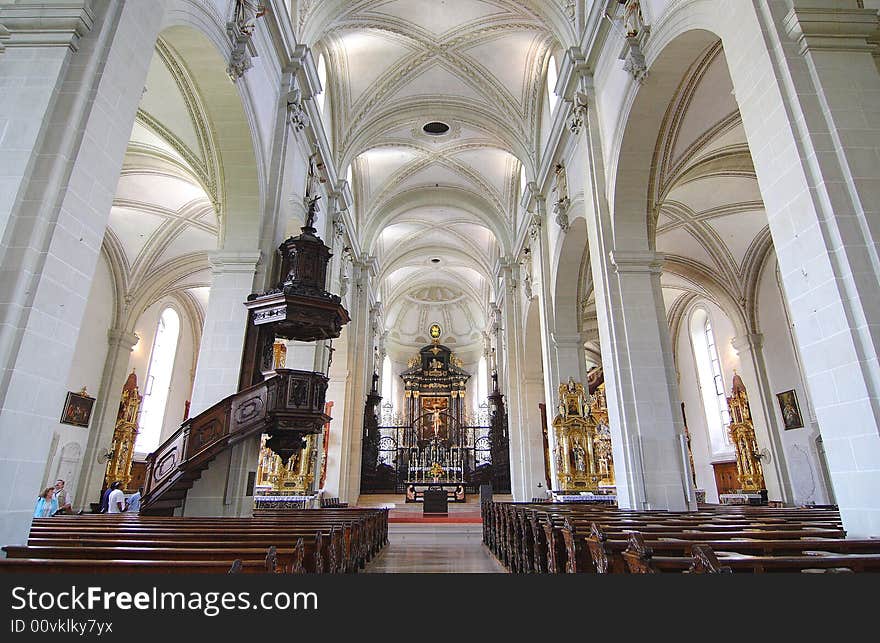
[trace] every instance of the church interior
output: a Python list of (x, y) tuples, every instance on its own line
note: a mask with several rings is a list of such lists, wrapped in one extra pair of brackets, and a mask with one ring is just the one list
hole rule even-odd
[(880, 571), (880, 157), (880, 0), (154, 0), (150, 2), (0, 0), (0, 309), (0, 489), (0, 572), (325, 573), (363, 572), (724, 573)]

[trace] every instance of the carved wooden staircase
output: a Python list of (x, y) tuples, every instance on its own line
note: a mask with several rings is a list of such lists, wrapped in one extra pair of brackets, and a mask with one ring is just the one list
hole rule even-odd
[(266, 433), (282, 436), (289, 440), (320, 431), (321, 426), (331, 419), (323, 413), (327, 382), (327, 378), (320, 374), (279, 368), (274, 376), (228, 397), (196, 416), (185, 421), (177, 431), (154, 452), (148, 456), (145, 489), (140, 512), (147, 515), (170, 515), (184, 503), (187, 493), (219, 454), (252, 435)]

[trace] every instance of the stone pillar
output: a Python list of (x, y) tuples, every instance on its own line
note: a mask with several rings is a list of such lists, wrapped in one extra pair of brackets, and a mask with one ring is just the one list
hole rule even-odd
[(544, 481), (543, 464), (543, 446), (538, 407), (539, 398), (528, 394), (528, 381), (530, 368), (535, 366), (527, 363), (520, 292), (517, 287), (518, 277), (518, 267), (515, 261), (501, 260), (499, 268), (499, 290), (503, 292), (501, 333), (504, 361), (504, 379), (499, 379), (499, 385), (506, 385), (506, 400), (508, 414), (511, 481), (511, 491), (516, 501), (528, 501), (533, 497), (536, 483)]
[(620, 507), (647, 509), (687, 510), (693, 508), (683, 451), (684, 439), (676, 375), (661, 289), (662, 256), (651, 252), (600, 252), (591, 252), (595, 284), (601, 284), (603, 304), (597, 299), (603, 356), (609, 356), (603, 361)]
[(600, 131), (591, 83), (588, 83), (577, 112), (586, 125), (576, 128), (584, 132), (586, 156), (585, 199), (590, 261), (593, 281), (619, 507), (636, 509), (696, 510), (696, 501), (689, 465), (673, 354), (660, 283), (663, 256), (646, 249), (621, 250), (624, 240), (615, 236), (607, 195), (606, 175)]
[(731, 71), (766, 210), (807, 383), (821, 431), (835, 493), (847, 533), (855, 537), (880, 534), (880, 398), (880, 298), (876, 297), (880, 273), (878, 242), (880, 238), (880, 79), (868, 41), (878, 30), (877, 9), (858, 9), (854, 0), (831, 2), (796, 0), (791, 3), (756, 4), (762, 32), (760, 43), (771, 43), (764, 61), (759, 50), (753, 57), (730, 57)]
[(0, 262), (0, 439), (0, 470), (9, 477), (0, 505), (0, 542), (12, 544), (26, 541), (36, 496), (44, 476), (47, 458), (66, 395), (66, 382), (119, 175), (164, 10), (164, 3), (102, 3), (97, 7), (78, 1), (2, 4), (0, 22), (9, 33), (0, 56), (0, 83), (4, 88), (0, 109), (0, 221), (4, 231)]
[(334, 396), (333, 420), (327, 457), (337, 456), (328, 460), (328, 471), (325, 489), (327, 494), (350, 504), (356, 503), (360, 492), (362, 435), (365, 397), (372, 381), (373, 340), (371, 318), (371, 282), (375, 279), (377, 272), (376, 260), (372, 257), (365, 257), (360, 261), (353, 261), (352, 289), (349, 308), (350, 322), (346, 327), (346, 371), (331, 372), (331, 380), (327, 396), (345, 394), (340, 398)]
[[(246, 326), (249, 322), (244, 302), (253, 290), (256, 271), (261, 255), (259, 251), (244, 252), (220, 250), (211, 253), (212, 282), (202, 335), (193, 387), (190, 417), (195, 416), (227, 397), (237, 392), (244, 346)], [(252, 516), (253, 502), (246, 489), (248, 472), (257, 470), (261, 436), (257, 434), (221, 453), (208, 467), (187, 494), (181, 513), (187, 516)]]
[(260, 251), (242, 252), (220, 250), (211, 253), (212, 281), (199, 352), (193, 387), (190, 417), (195, 416), (238, 390), (239, 377), (248, 315), (244, 303), (253, 290), (256, 268), (260, 258)]
[[(88, 438), (75, 499), (75, 508), (88, 510), (90, 502), (100, 502), (100, 494), (106, 470), (106, 462), (97, 462), (98, 455), (105, 452), (112, 447), (113, 438), (122, 390), (128, 375), (131, 352), (140, 339), (136, 334), (120, 329), (109, 329), (108, 334), (109, 348), (103, 371), (103, 376), (95, 404), (91, 431)], [(145, 374), (141, 373), (140, 386), (143, 387)]]
[[(784, 450), (779, 426), (773, 409), (776, 401), (770, 389), (763, 352), (763, 335), (754, 333), (733, 338), (731, 343), (740, 358), (740, 375), (748, 393), (753, 424), (759, 449), (768, 448), (771, 454), (771, 462), (761, 461), (769, 500), (780, 499), (790, 503), (793, 499), (793, 495), (787, 469)], [(730, 390), (725, 393), (730, 396)]]

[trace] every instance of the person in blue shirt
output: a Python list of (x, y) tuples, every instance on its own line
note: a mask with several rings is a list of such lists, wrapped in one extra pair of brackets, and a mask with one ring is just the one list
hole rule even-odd
[(105, 490), (102, 496), (100, 505), (97, 513), (107, 513), (109, 506), (109, 497), (113, 490), (116, 489), (119, 483), (114, 482)]
[(131, 495), (127, 502), (126, 512), (138, 513), (140, 508), (141, 499), (143, 488), (139, 487), (135, 493)]
[(34, 513), (34, 518), (50, 517), (54, 515), (58, 510), (57, 500), (54, 496), (54, 487), (48, 487), (39, 495), (37, 501)]

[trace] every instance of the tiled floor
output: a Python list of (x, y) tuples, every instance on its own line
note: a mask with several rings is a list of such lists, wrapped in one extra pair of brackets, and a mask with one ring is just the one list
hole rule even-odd
[(389, 529), (389, 544), (365, 569), (365, 573), (505, 573), (504, 569), (482, 543), (482, 526), (466, 524), (390, 524)]

